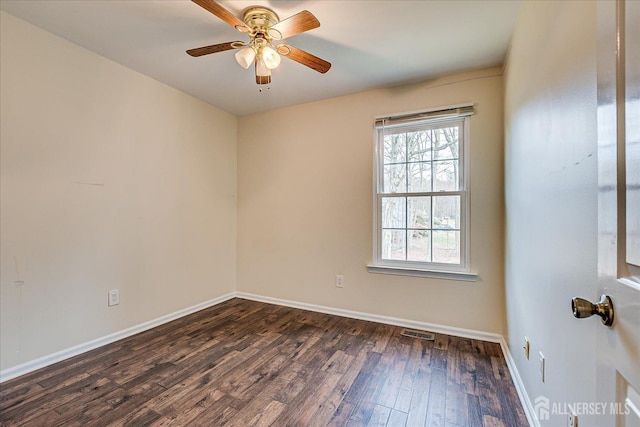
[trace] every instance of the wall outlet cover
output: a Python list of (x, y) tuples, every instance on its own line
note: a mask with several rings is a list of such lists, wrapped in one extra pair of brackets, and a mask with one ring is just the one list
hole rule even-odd
[(108, 306), (114, 306), (119, 304), (119, 290), (115, 289), (117, 290), (110, 290), (108, 293)]

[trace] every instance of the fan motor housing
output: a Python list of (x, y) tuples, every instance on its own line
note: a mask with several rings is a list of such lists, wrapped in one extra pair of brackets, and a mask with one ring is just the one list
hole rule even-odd
[(248, 27), (255, 31), (263, 30), (263, 31), (276, 24), (280, 21), (278, 15), (273, 11), (267, 8), (258, 6), (253, 6), (244, 10), (243, 15), (243, 20)]

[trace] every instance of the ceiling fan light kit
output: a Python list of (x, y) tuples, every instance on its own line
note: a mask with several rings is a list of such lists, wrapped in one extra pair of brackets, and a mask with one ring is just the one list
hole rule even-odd
[(196, 57), (234, 49), (239, 49), (235, 56), (236, 60), (240, 66), (247, 69), (254, 63), (256, 84), (260, 85), (271, 84), (271, 71), (281, 64), (282, 55), (321, 73), (326, 73), (331, 67), (330, 63), (307, 52), (284, 43), (274, 45), (273, 41), (279, 41), (297, 34), (319, 27), (320, 23), (314, 15), (305, 10), (282, 21), (274, 11), (265, 7), (255, 6), (244, 9), (242, 21), (214, 0), (191, 0), (249, 37), (249, 42), (236, 41), (224, 43), (187, 50), (188, 55)]
[(264, 46), (261, 50), (260, 54), (265, 64), (268, 68), (273, 70), (278, 67), (281, 61), (281, 57), (275, 49), (269, 46)]
[(248, 69), (250, 65), (254, 63), (254, 60), (256, 56), (255, 50), (251, 47), (244, 47), (238, 51), (235, 55), (237, 61), (244, 69)]

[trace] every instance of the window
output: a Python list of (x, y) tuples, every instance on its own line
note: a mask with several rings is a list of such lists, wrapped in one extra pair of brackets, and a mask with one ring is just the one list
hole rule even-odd
[(398, 272), (404, 270), (416, 272), (455, 273), (464, 276), (468, 269), (468, 201), (465, 153), (468, 130), (467, 121), (473, 110), (472, 106), (454, 108), (376, 120), (375, 203), (375, 218), (374, 261), (368, 270), (374, 272)]

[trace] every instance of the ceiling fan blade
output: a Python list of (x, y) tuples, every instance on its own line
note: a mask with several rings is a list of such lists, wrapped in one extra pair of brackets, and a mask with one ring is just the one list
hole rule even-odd
[(235, 49), (234, 45), (242, 42), (230, 42), (218, 44), (191, 49), (185, 52), (192, 56), (196, 57), (234, 49)]
[(303, 32), (320, 27), (320, 23), (317, 19), (311, 12), (304, 10), (270, 27), (269, 32), (270, 36), (277, 40), (284, 39)]
[(297, 62), (301, 64), (311, 68), (323, 74), (327, 72), (331, 67), (331, 63), (326, 61), (307, 52), (289, 45), (281, 45), (289, 49), (289, 53), (284, 56)]
[(192, 1), (213, 14), (228, 24), (232, 26), (242, 32), (247, 33), (251, 30), (246, 26), (244, 22), (214, 0), (192, 0)]

